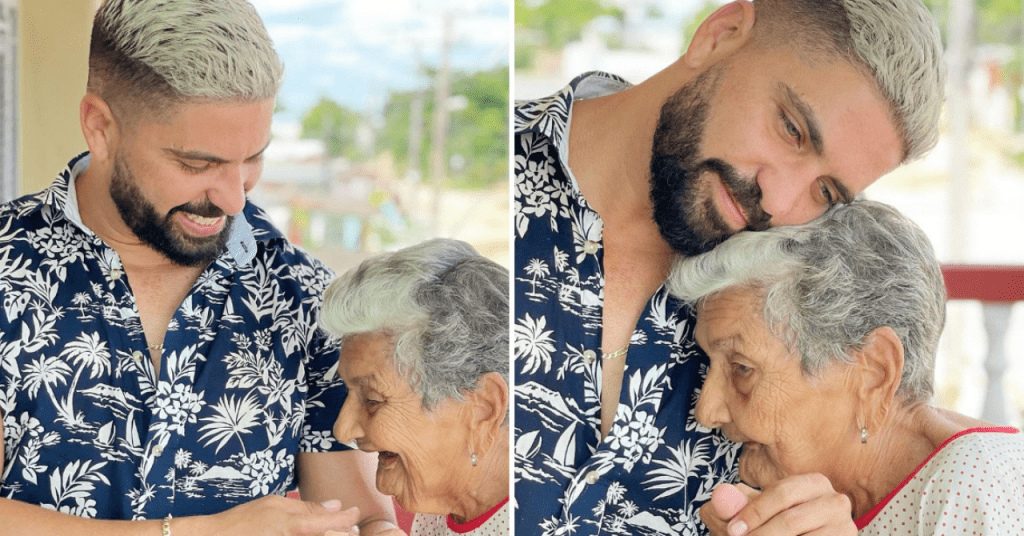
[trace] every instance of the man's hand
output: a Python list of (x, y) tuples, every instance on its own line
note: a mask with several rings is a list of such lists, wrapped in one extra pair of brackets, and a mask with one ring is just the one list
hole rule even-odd
[(857, 530), (851, 515), (851, 504), (849, 498), (833, 489), (829, 480), (821, 474), (808, 474), (784, 478), (759, 492), (743, 484), (722, 484), (713, 491), (712, 499), (700, 509), (700, 517), (714, 536), (790, 536), (805, 535), (820, 536), (843, 535), (856, 536)]
[(340, 501), (327, 501), (322, 504), (291, 499), (270, 495), (236, 507), (216, 515), (174, 519), (171, 526), (172, 533), (191, 534), (265, 536), (319, 536), (329, 531), (353, 532), (352, 527), (359, 521), (359, 509), (354, 507), (343, 510)]

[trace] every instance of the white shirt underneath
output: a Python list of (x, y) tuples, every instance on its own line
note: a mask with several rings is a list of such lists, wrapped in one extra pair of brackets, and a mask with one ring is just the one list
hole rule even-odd
[(416, 514), (411, 531), (411, 536), (449, 536), (453, 535), (470, 536), (507, 536), (511, 535), (509, 520), (509, 503), (507, 499), (488, 512), (475, 519), (463, 524), (454, 523), (448, 516), (429, 514)]

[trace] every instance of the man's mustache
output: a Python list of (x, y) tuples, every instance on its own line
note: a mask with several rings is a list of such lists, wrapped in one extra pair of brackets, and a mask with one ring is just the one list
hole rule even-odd
[(748, 220), (746, 230), (760, 231), (767, 230), (770, 226), (771, 215), (764, 211), (761, 206), (762, 191), (755, 178), (745, 178), (734, 167), (723, 160), (716, 158), (709, 158), (700, 163), (695, 171), (696, 177), (700, 177), (705, 171), (713, 172), (719, 177), (726, 189), (746, 215)]

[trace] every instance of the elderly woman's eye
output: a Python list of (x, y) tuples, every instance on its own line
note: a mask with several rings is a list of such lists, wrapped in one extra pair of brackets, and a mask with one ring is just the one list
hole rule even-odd
[(377, 408), (383, 404), (383, 400), (374, 399), (368, 398), (363, 398), (363, 405), (368, 409), (373, 410)]
[(746, 376), (750, 374), (753, 370), (753, 368), (743, 364), (739, 363), (732, 363), (733, 373), (737, 376)]

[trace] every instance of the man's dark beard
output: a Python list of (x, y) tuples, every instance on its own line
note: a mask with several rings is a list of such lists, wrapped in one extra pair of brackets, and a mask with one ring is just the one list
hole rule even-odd
[(670, 246), (682, 255), (693, 256), (710, 250), (734, 233), (715, 207), (711, 188), (705, 184), (705, 197), (701, 198), (701, 178), (707, 173), (716, 174), (748, 218), (747, 230), (763, 230), (768, 228), (771, 216), (760, 207), (761, 192), (756, 180), (745, 178), (733, 167), (721, 159), (713, 158), (701, 160), (700, 147), (707, 117), (709, 102), (716, 92), (725, 67), (712, 67), (681, 88), (663, 105), (653, 140), (650, 177), (654, 219), (662, 236)]
[(224, 251), (233, 221), (233, 216), (229, 216), (223, 230), (215, 236), (200, 238), (174, 232), (172, 216), (179, 211), (214, 218), (224, 215), (223, 211), (207, 200), (203, 203), (188, 203), (172, 208), (165, 217), (160, 218), (154, 207), (143, 195), (135, 183), (135, 179), (122, 156), (116, 155), (109, 192), (123, 221), (139, 239), (161, 253), (174, 263), (183, 266), (190, 267), (208, 264)]

